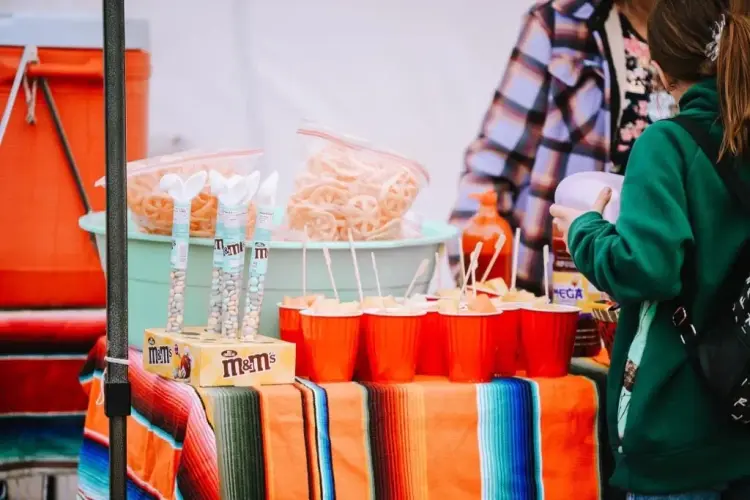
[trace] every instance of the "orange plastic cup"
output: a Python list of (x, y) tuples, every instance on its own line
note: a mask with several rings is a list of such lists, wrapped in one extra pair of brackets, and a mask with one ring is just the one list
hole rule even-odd
[(448, 345), (448, 379), (454, 382), (473, 383), (488, 382), (493, 379), (495, 368), (496, 348), (495, 333), (499, 327), (500, 318), (503, 313), (499, 311), (492, 313), (439, 313), (447, 331)]
[(522, 315), (521, 306), (513, 303), (501, 304), (498, 309), (503, 311), (499, 318), (497, 330), (494, 332), (496, 345), (495, 370), (495, 376), (514, 376), (519, 368), (518, 358), (520, 349), (521, 315)]
[(286, 306), (278, 302), (279, 316), (279, 327), (281, 340), (295, 344), (296, 352), (296, 357), (295, 372), (296, 376), (307, 377), (307, 364), (305, 356), (303, 355), (302, 342), (302, 328), (300, 312), (303, 308)]
[(426, 311), (382, 310), (369, 310), (364, 312), (362, 328), (362, 337), (365, 368), (361, 376), (366, 380), (374, 382), (411, 382), (415, 378), (417, 362), (417, 348), (418, 336), (424, 319), (426, 315)]
[(567, 375), (573, 352), (580, 309), (576, 307), (553, 304), (546, 305), (529, 305), (524, 308), (521, 315), (522, 345), (526, 362), (526, 369), (528, 377), (563, 377)]
[(445, 322), (437, 311), (427, 311), (427, 312), (422, 322), (422, 326), (419, 333), (417, 363), (417, 373), (422, 375), (439, 376), (447, 376), (448, 372), (447, 363), (448, 340), (445, 326)]
[(352, 380), (356, 361), (359, 338), (360, 321), (363, 313), (340, 316), (318, 314), (310, 310), (300, 311), (302, 331), (302, 355), (306, 362), (309, 379), (316, 383), (333, 382), (347, 382)]

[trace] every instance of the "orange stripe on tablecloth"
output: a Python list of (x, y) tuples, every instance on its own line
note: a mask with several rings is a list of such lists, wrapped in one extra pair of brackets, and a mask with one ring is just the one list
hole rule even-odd
[(542, 472), (544, 484), (545, 500), (596, 500), (600, 498), (600, 474), (599, 470), (597, 425), (598, 405), (597, 391), (594, 382), (584, 377), (569, 376), (564, 378), (550, 379), (533, 379), (538, 384), (540, 404)]
[(472, 384), (452, 384), (443, 380), (418, 382), (422, 386), (424, 399), (425, 417), (424, 433), (427, 437), (426, 442), (427, 497), (431, 499), (470, 500), (482, 498), (481, 468), (478, 441), (478, 420), (476, 387)]
[(305, 448), (307, 455), (307, 473), (310, 489), (310, 500), (321, 500), (321, 481), (320, 472), (318, 468), (318, 448), (316, 434), (316, 418), (314, 408), (314, 397), (311, 390), (298, 382), (294, 382), (294, 387), (300, 392), (302, 399), (302, 411), (304, 419), (304, 426)]
[(309, 498), (309, 487), (307, 479), (307, 461), (300, 391), (289, 385), (285, 386), (265, 386), (259, 388), (262, 417), (263, 443), (266, 473), (267, 500), (294, 500)]
[(427, 466), (427, 441), (424, 424), (426, 417), (424, 387), (418, 384), (403, 385), (406, 398), (404, 409), (404, 419), (408, 424), (404, 442), (406, 459), (408, 464), (409, 497), (413, 500), (429, 500), (428, 489), (429, 482)]
[[(166, 498), (173, 498), (176, 472), (179, 461), (180, 451), (175, 449), (173, 445), (160, 437), (131, 416), (127, 420), (127, 463), (133, 475), (157, 491)], [(86, 429), (108, 438), (109, 426), (109, 421), (104, 412), (104, 405), (96, 405), (96, 398), (90, 398), (85, 425)], [(94, 378), (91, 382), (92, 394), (99, 394), (101, 383), (100, 378)]]
[(336, 498), (365, 500), (375, 497), (369, 446), (369, 431), (366, 411), (367, 401), (365, 388), (355, 383), (323, 384), (328, 399), (329, 431)]

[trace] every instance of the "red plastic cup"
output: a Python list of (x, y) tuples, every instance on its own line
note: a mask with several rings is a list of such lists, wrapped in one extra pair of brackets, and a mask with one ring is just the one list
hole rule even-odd
[(553, 304), (526, 305), (521, 313), (522, 346), (526, 363), (526, 372), (529, 377), (563, 377), (567, 375), (573, 352), (577, 329), (578, 317), (581, 310), (577, 307)]
[(318, 314), (310, 310), (300, 311), (302, 330), (302, 355), (306, 362), (309, 379), (316, 383), (333, 382), (347, 382), (352, 380), (356, 361), (360, 333), (359, 331), (362, 312), (340, 316)]
[(518, 369), (518, 358), (520, 341), (521, 321), (521, 306), (513, 303), (500, 304), (498, 308), (502, 313), (499, 318), (497, 330), (494, 332), (496, 344), (495, 371), (495, 376), (514, 376)]
[(426, 315), (425, 311), (403, 310), (387, 310), (365, 310), (362, 322), (362, 346), (360, 350), (360, 368), (364, 364), (363, 373), (357, 374), (365, 380), (375, 382), (411, 382), (415, 378), (417, 362), (417, 347), (418, 337), (423, 320)]
[(302, 328), (300, 312), (304, 308), (283, 305), (282, 303), (278, 303), (279, 315), (279, 327), (281, 340), (295, 344), (296, 352), (296, 357), (295, 372), (297, 376), (303, 377), (307, 377), (307, 363), (301, 346), (302, 342)]
[(493, 379), (495, 368), (496, 348), (495, 333), (499, 327), (501, 311), (491, 313), (472, 313), (468, 312), (456, 313), (439, 313), (447, 331), (448, 345), (448, 379), (454, 382), (471, 383), (489, 382)]
[(437, 311), (428, 311), (423, 319), (419, 335), (418, 348), (417, 373), (421, 375), (438, 376), (447, 376), (448, 372), (447, 361), (448, 342), (445, 322)]

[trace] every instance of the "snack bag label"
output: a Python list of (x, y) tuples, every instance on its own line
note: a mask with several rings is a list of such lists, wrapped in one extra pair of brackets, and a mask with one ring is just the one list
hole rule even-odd
[(224, 227), (225, 209), (222, 203), (219, 204), (216, 225), (213, 255), (213, 264), (214, 268), (218, 268), (222, 266), (223, 259), (224, 239), (225, 232)]
[(260, 241), (255, 241), (253, 245), (252, 255), (251, 276), (254, 277), (264, 276), (267, 271), (269, 250), (269, 246), (266, 242)]
[(188, 261), (189, 237), (191, 206), (190, 202), (184, 203), (175, 202), (173, 214), (172, 246), (170, 258), (172, 269), (177, 270), (186, 270)]
[(256, 224), (253, 237), (253, 247), (251, 257), (251, 276), (254, 277), (264, 276), (266, 274), (271, 241), (274, 224), (273, 210), (259, 209), (256, 219)]
[[(291, 346), (268, 338), (268, 342), (242, 342), (202, 344), (201, 349), (201, 364), (199, 373), (194, 373), (193, 377), (199, 377), (201, 386), (243, 386), (288, 383), (294, 381), (295, 349)], [(261, 336), (257, 338), (264, 340)]]
[(242, 269), (244, 263), (245, 239), (244, 228), (244, 220), (246, 216), (246, 209), (243, 207), (228, 207), (225, 209), (223, 246), (222, 253), (223, 259), (222, 266), (224, 271), (231, 272), (236, 272)]
[(558, 271), (553, 273), (552, 279), (553, 283), (553, 303), (581, 307), (582, 304), (586, 302), (587, 297), (585, 280), (580, 273), (572, 272), (566, 272)]
[(145, 338), (143, 353), (143, 364), (146, 370), (150, 372), (164, 377), (171, 378), (173, 373), (173, 364), (175, 360), (175, 350), (171, 335), (165, 333), (155, 334), (151, 334), (147, 332)]
[(240, 377), (252, 373), (259, 373), (270, 370), (277, 361), (276, 353), (272, 352), (257, 352), (247, 355), (242, 355), (238, 352), (234, 350), (229, 349), (221, 352), (222, 359), (221, 362), (222, 371), (220, 377), (226, 379)]
[(189, 346), (188, 342), (175, 342), (174, 348), (175, 352), (172, 367), (172, 378), (175, 380), (190, 383), (195, 365), (194, 359)]
[(604, 300), (608, 298), (606, 293), (600, 291), (588, 280), (584, 277), (585, 288), (587, 296), (586, 299), (587, 302), (596, 302)]

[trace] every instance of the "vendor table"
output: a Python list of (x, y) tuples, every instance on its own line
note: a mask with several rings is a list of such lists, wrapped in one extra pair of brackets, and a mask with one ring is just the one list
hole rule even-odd
[[(90, 351), (104, 332), (106, 319), (104, 310), (62, 311), (26, 311), (0, 312), (0, 480), (38, 475), (54, 478), (54, 476), (75, 474), (80, 449), (88, 399), (77, 379)], [(48, 481), (50, 493), (54, 490), (54, 481)]]
[[(317, 385), (301, 379), (293, 385), (252, 388), (223, 388), (197, 389), (144, 372), (139, 351), (130, 351), (130, 377), (133, 387), (132, 414), (128, 421), (128, 498), (239, 499), (429, 499), (599, 499), (603, 492), (600, 456), (599, 402), (596, 382), (584, 376), (534, 380), (518, 378), (499, 379), (489, 384), (453, 384), (441, 379), (421, 379), (414, 383), (393, 385), (348, 383)], [(79, 468), (79, 494), (87, 499), (107, 497), (107, 421), (99, 400), (105, 346), (103, 338), (91, 353), (80, 378), (90, 396)]]

